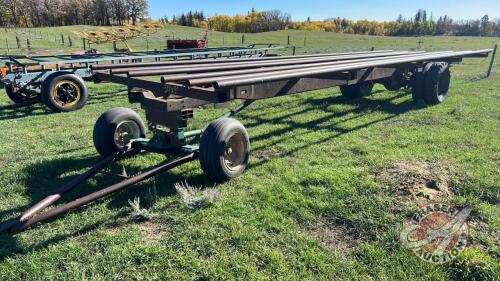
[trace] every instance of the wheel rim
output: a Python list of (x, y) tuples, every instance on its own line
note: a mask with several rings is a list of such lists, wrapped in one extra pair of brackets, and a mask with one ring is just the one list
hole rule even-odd
[(62, 107), (71, 107), (75, 105), (80, 101), (81, 97), (81, 90), (78, 84), (72, 81), (68, 80), (62, 80), (57, 83), (53, 89), (52, 94), (54, 101)]
[(9, 97), (13, 100), (17, 102), (34, 100), (38, 98), (38, 94), (33, 93), (26, 91), (20, 89), (11, 85), (10, 85), (5, 88)]
[(133, 139), (136, 139), (140, 137), (141, 133), (140, 134), (141, 131), (139, 126), (136, 122), (129, 120), (119, 123), (115, 131), (113, 139), (115, 144), (118, 148), (121, 148), (125, 146), (130, 143)]
[(240, 133), (236, 133), (229, 137), (226, 141), (224, 152), (224, 164), (228, 169), (233, 171), (241, 169), (245, 161), (246, 157), (246, 150), (245, 137)]

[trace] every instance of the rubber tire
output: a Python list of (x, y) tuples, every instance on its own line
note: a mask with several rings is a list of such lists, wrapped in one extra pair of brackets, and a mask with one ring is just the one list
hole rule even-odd
[(358, 98), (370, 95), (372, 92), (374, 84), (370, 81), (366, 81), (358, 84), (352, 85), (344, 85), (340, 86), (340, 88), (342, 95), (343, 96), (350, 99)]
[[(240, 176), (245, 170), (247, 166), (250, 152), (250, 145), (249, 136), (244, 126), (237, 120), (230, 118), (220, 118), (209, 125), (203, 133), (200, 142), (200, 147), (199, 158), (201, 166), (205, 174), (210, 178), (216, 181), (225, 181)], [(235, 133), (241, 133), (243, 136), (245, 148), (245, 158), (239, 170), (233, 171), (228, 169), (224, 164), (224, 159), (223, 157), (226, 146), (226, 140)]]
[(424, 86), (424, 74), (420, 72), (415, 72), (417, 73), (414, 73), (411, 79), (411, 86), (412, 98), (414, 102), (418, 102), (422, 100), (423, 100)]
[(25, 102), (39, 99), (39, 95), (35, 95), (31, 97), (28, 97), (20, 95), (17, 93), (22, 90), (20, 90), (15, 87), (11, 84), (9, 84), (5, 86), (5, 89), (6, 93), (10, 100), (17, 104)]
[(146, 135), (146, 128), (142, 119), (136, 112), (130, 109), (121, 107), (119, 108), (114, 108), (106, 112), (99, 117), (94, 126), (93, 133), (93, 139), (94, 145), (98, 153), (104, 158), (118, 151), (119, 147), (117, 147), (114, 141), (114, 134), (117, 127), (121, 122), (129, 120), (133, 121), (139, 125), (141, 135), (139, 136), (144, 139)]
[(426, 67), (426, 71), (424, 77), (424, 84), (423, 99), (427, 105), (436, 105), (444, 102), (448, 95), (450, 86), (451, 76), (449, 64), (444, 62), (435, 62), (433, 63), (429, 63)]
[[(77, 110), (83, 108), (87, 102), (89, 97), (87, 87), (85, 83), (81, 77), (74, 74), (57, 74), (46, 79), (43, 84), (41, 94), (42, 100), (45, 105), (55, 112), (69, 112)], [(62, 80), (68, 80), (72, 81), (78, 85), (80, 89), (81, 97), (79, 101), (76, 105), (69, 107), (63, 107), (58, 104), (54, 99), (52, 95), (52, 91), (56, 84)]]
[(400, 78), (400, 76), (402, 72), (401, 70), (396, 70), (392, 76), (384, 79), (380, 81), (380, 85), (381, 83), (385, 88), (386, 90), (391, 91), (397, 91), (401, 89), (404, 86)]

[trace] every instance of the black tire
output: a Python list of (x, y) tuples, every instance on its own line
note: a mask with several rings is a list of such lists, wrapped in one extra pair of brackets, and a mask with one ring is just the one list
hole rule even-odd
[(250, 152), (250, 143), (248, 134), (244, 126), (237, 120), (230, 118), (220, 118), (209, 125), (204, 132), (200, 141), (200, 163), (203, 170), (207, 176), (217, 181), (225, 181), (240, 176), (245, 170), (247, 166)]
[(418, 102), (422, 100), (423, 100), (424, 86), (424, 74), (420, 72), (415, 72), (417, 73), (414, 73), (411, 80), (411, 84), (412, 98), (414, 102)]
[(9, 98), (16, 104), (25, 102), (39, 100), (39, 95), (37, 94), (30, 93), (26, 91), (21, 90), (11, 84), (7, 84), (5, 88), (6, 93)]
[(381, 84), (389, 91), (397, 91), (403, 87), (404, 85), (402, 80), (401, 79), (401, 70), (396, 70), (392, 76), (384, 79), (380, 81), (380, 85)]
[(88, 100), (88, 90), (86, 85), (82, 78), (73, 74), (58, 74), (50, 77), (46, 79), (42, 87), (41, 95), (43, 103), (55, 112), (68, 112), (80, 109), (85, 105)]
[(370, 81), (366, 81), (361, 83), (353, 85), (346, 85), (340, 86), (340, 88), (342, 95), (343, 96), (350, 99), (359, 98), (361, 97), (370, 95), (372, 92), (374, 84)]
[[(113, 108), (100, 116), (95, 124), (93, 132), (93, 137), (94, 145), (99, 154), (103, 157), (109, 156), (128, 144), (131, 139), (144, 138), (146, 134), (146, 129), (143, 121), (135, 111), (127, 108)], [(123, 133), (120, 135), (120, 139), (115, 139), (115, 133), (117, 133), (117, 129), (121, 129)]]
[(448, 63), (442, 62), (433, 62), (435, 63), (430, 63), (426, 66), (426, 70), (424, 74), (424, 83), (423, 87), (424, 89), (422, 97), (427, 105), (436, 105), (444, 102), (448, 96), (451, 78), (450, 68)]

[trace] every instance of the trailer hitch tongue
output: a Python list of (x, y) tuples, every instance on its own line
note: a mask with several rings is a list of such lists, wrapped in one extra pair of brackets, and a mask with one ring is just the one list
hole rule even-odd
[(82, 206), (111, 194), (119, 191), (137, 183), (146, 180), (159, 174), (170, 170), (181, 165), (195, 160), (198, 156), (196, 152), (194, 152), (168, 163), (159, 166), (136, 176), (127, 179), (111, 186), (82, 197), (70, 202), (56, 207), (46, 212), (36, 215), (38, 213), (43, 209), (55, 202), (55, 201), (50, 204), (45, 204), (47, 203), (60, 198), (62, 194), (56, 194), (48, 197), (35, 206), (40, 206), (31, 210), (36, 212), (29, 213), (35, 215), (31, 217), (27, 216), (24, 221), (19, 219), (15, 220), (11, 220), (0, 224), (0, 233), (8, 231), (13, 234), (19, 233), (38, 223), (41, 223), (50, 219), (67, 213), (74, 209)]
[(65, 194), (76, 188), (81, 183), (90, 178), (109, 165), (121, 159), (132, 150), (131, 145), (127, 145), (127, 146), (113, 154), (103, 159), (98, 163), (86, 172), (72, 179), (54, 193), (48, 196), (31, 207), (27, 210), (17, 219), (10, 220), (0, 224), (0, 233), (15, 229), (21, 224), (39, 213), (56, 202)]

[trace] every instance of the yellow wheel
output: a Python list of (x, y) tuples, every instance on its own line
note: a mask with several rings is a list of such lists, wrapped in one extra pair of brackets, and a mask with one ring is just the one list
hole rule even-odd
[(81, 77), (73, 74), (60, 74), (47, 78), (42, 88), (42, 100), (51, 110), (58, 112), (67, 112), (76, 110), (82, 108), (86, 103), (88, 99), (88, 92), (85, 84)]
[(81, 97), (81, 91), (79, 86), (74, 82), (70, 80), (60, 80), (55, 86), (52, 91), (52, 96), (55, 102), (56, 102), (62, 107), (71, 107), (75, 105), (80, 101)]

